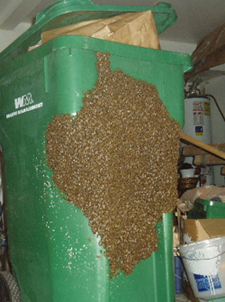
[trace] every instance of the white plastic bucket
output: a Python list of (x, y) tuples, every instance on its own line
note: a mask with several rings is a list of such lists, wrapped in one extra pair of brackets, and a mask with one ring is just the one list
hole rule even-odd
[(180, 246), (179, 249), (186, 272), (195, 297), (206, 300), (220, 297), (225, 296), (225, 237), (220, 237), (218, 238), (205, 240), (191, 243)]

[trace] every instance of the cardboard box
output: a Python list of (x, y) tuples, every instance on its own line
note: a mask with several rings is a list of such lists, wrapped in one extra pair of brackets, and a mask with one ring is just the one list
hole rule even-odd
[(182, 219), (181, 225), (182, 231), (182, 238), (183, 244), (188, 243), (194, 241), (206, 240), (207, 239), (225, 236), (225, 218), (217, 218), (213, 219)]

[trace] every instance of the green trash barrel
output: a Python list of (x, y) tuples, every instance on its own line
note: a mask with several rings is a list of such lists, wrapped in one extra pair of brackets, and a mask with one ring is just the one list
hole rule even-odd
[(160, 97), (168, 109), (171, 116), (183, 124), (183, 73), (192, 68), (191, 57), (185, 54), (143, 48), (95, 39), (84, 36), (64, 36), (56, 38), (28, 53), (27, 48), (38, 42), (41, 32), (48, 29), (99, 17), (106, 17), (129, 11), (153, 10), (158, 31), (162, 31), (176, 20), (176, 14), (168, 5), (162, 4), (152, 8), (148, 7), (107, 6), (95, 5), (88, 1), (58, 1), (39, 15), (36, 24), (3, 52), (0, 56), (0, 145), (4, 153), (5, 192), (7, 211), (8, 238), (11, 263), (21, 292), (22, 302), (140, 302), (174, 302), (174, 291), (172, 237), (172, 213), (163, 214), (163, 221), (158, 224), (159, 244), (158, 249), (149, 259), (141, 261), (132, 274), (126, 277), (122, 274), (117, 278), (109, 278), (109, 266), (107, 258), (103, 254), (100, 258), (102, 248), (98, 245), (98, 239), (92, 232), (87, 219), (79, 209), (64, 200), (52, 183), (51, 172), (45, 160), (45, 130), (56, 114), (73, 114), (79, 111), (82, 104), (83, 92), (93, 89), (97, 79), (96, 58), (95, 52), (109, 52), (112, 69), (120, 68), (127, 74), (138, 79), (145, 80), (157, 87)]

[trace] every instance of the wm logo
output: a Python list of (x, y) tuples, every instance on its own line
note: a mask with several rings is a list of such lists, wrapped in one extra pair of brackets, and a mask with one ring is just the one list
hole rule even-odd
[(32, 94), (30, 93), (28, 93), (18, 98), (14, 99), (15, 109), (18, 109), (32, 104), (33, 103), (34, 103), (32, 96)]

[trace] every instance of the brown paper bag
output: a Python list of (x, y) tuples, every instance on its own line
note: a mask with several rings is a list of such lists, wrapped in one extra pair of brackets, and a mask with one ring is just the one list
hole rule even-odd
[(143, 47), (158, 49), (160, 49), (160, 45), (157, 31), (153, 15), (151, 11), (144, 11), (146, 12), (127, 13), (116, 16), (111, 18), (94, 20), (86, 21), (55, 29), (48, 31), (42, 33), (42, 44), (47, 42), (54, 38), (64, 35), (82, 35), (89, 36), (95, 38), (127, 44)]
[(222, 25), (207, 35), (198, 42), (197, 46), (192, 55), (194, 67), (193, 71), (186, 73), (185, 78), (186, 81), (191, 78), (200, 73), (213, 67), (221, 65), (225, 63), (225, 24), (222, 24)]

